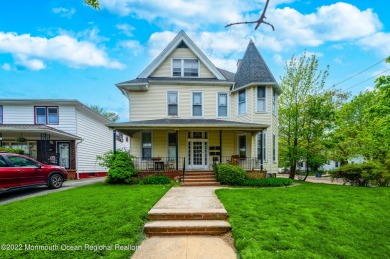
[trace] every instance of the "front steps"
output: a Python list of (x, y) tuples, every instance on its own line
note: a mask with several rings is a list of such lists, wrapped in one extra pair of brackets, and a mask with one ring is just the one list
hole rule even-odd
[(150, 221), (145, 224), (144, 229), (145, 234), (149, 236), (198, 235), (221, 235), (230, 231), (231, 227), (228, 221), (228, 214), (214, 194), (215, 188), (211, 187), (188, 188), (174, 187), (148, 212), (148, 218)]
[(213, 171), (186, 171), (185, 174), (184, 179), (182, 179), (183, 186), (217, 186), (221, 184), (217, 181), (217, 180), (215, 175)]

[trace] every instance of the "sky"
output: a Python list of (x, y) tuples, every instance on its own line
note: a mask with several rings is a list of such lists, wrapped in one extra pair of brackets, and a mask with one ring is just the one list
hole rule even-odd
[(335, 86), (354, 95), (362, 91), (373, 89), (375, 76), (390, 74), (390, 65), (383, 60), (390, 55), (390, 0), (367, 1), (349, 0), (341, 1), (319, 0), (271, 0), (266, 14), (267, 20), (275, 26), (275, 31), (263, 23), (256, 31), (253, 24), (225, 27), (227, 23), (257, 20), (264, 7), (265, 0), (168, 0), (100, 0), (101, 10), (96, 10), (83, 4), (83, 0), (18, 0), (0, 0), (0, 98), (37, 99), (76, 99), (87, 105), (98, 105), (108, 111), (118, 112), (122, 121), (128, 121), (128, 102), (114, 84), (136, 78), (181, 30), (185, 31), (189, 36), (217, 67), (236, 73), (236, 62), (242, 57), (250, 39), (252, 39), (278, 82), (285, 71), (285, 64), (293, 55), (299, 57), (305, 50), (309, 55), (315, 54), (319, 61), (319, 68), (324, 70), (328, 64), (330, 74), (326, 82), (326, 88)]

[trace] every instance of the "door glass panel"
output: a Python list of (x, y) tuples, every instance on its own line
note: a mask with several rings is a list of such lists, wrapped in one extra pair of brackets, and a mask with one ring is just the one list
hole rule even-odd
[(69, 143), (62, 143), (58, 145), (59, 159), (59, 165), (65, 168), (70, 168), (70, 164), (69, 149)]
[(193, 165), (201, 165), (203, 164), (202, 161), (203, 142), (199, 141), (201, 142), (195, 141), (197, 142), (193, 142)]

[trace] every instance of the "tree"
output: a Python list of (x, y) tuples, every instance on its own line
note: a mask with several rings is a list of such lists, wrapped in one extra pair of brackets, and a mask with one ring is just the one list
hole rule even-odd
[(272, 29), (274, 31), (276, 30), (272, 24), (265, 21), (266, 17), (265, 15), (268, 7), (269, 3), (270, 0), (267, 0), (265, 4), (265, 6), (258, 20), (254, 21), (247, 22), (249, 21), (241, 22), (231, 23), (226, 25), (225, 28), (228, 27), (235, 25), (243, 24), (247, 24), (256, 23), (255, 30), (257, 30), (257, 29), (260, 25), (262, 23), (269, 25)]
[(329, 101), (329, 93), (323, 93), (324, 84), (328, 74), (328, 67), (323, 71), (318, 70), (318, 61), (315, 55), (308, 57), (305, 53), (298, 59), (293, 56), (290, 61), (286, 64), (285, 70), (285, 74), (281, 79), (281, 86), (283, 93), (279, 100), (279, 145), (280, 161), (283, 167), (290, 167), (290, 178), (294, 179), (296, 171), (297, 162), (304, 159), (314, 160), (319, 161), (318, 142), (324, 134), (326, 127), (326, 122), (332, 114), (332, 107)]
[[(354, 97), (348, 102), (343, 105), (337, 110), (335, 127), (332, 132), (333, 154), (334, 159), (340, 161), (342, 165), (346, 165), (353, 158), (364, 158), (365, 161), (377, 163), (378, 165), (387, 167), (390, 172), (390, 76), (382, 76), (376, 79), (376, 85), (374, 91), (370, 91), (362, 92)], [(386, 61), (390, 63), (390, 57)]]
[(105, 109), (101, 107), (96, 105), (90, 105), (89, 108), (102, 115), (108, 119), (114, 122), (118, 121), (120, 118), (120, 117), (117, 113), (113, 112), (109, 112), (104, 110)]
[(88, 5), (94, 8), (95, 9), (101, 10), (100, 9), (100, 5), (98, 0), (84, 0), (84, 4)]

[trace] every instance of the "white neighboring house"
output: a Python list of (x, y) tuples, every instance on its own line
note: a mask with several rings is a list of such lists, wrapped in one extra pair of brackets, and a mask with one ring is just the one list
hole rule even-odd
[[(114, 132), (105, 125), (112, 122), (88, 107), (77, 100), (35, 99), (0, 99), (0, 146), (23, 149), (27, 155), (41, 162), (48, 164), (57, 164), (66, 168), (70, 174), (70, 178), (74, 177), (81, 178), (105, 175), (107, 169), (99, 166), (96, 156), (101, 155), (107, 151), (112, 150), (114, 145)], [(116, 150), (128, 150), (130, 149), (129, 137), (118, 132), (115, 137)]]

